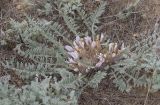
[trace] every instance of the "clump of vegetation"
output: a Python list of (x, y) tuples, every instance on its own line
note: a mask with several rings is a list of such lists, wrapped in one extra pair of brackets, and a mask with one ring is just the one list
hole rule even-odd
[[(15, 70), (17, 74), (21, 76), (27, 83), (20, 88), (18, 88), (13, 85), (9, 84), (10, 77), (0, 77), (0, 91), (1, 95), (0, 100), (0, 104), (6, 105), (10, 105), (14, 104), (19, 105), (26, 105), (30, 104), (35, 105), (77, 105), (78, 100), (83, 90), (87, 87), (97, 88), (102, 79), (109, 77), (112, 81), (120, 90), (129, 92), (133, 87), (141, 87), (148, 88), (154, 92), (160, 90), (159, 65), (160, 67), (159, 54), (159, 46), (157, 38), (158, 38), (160, 32), (158, 22), (156, 23), (154, 32), (150, 36), (139, 42), (135, 42), (133, 46), (125, 45), (125, 43), (118, 43), (110, 42), (106, 34), (97, 35), (99, 26), (100, 22), (100, 16), (103, 14), (106, 7), (106, 2), (100, 1), (96, 9), (92, 13), (87, 13), (83, 7), (80, 0), (49, 0), (43, 4), (45, 4), (42, 10), (36, 9), (47, 15), (51, 15), (55, 10), (59, 17), (52, 18), (54, 20), (39, 19), (41, 18), (35, 19), (30, 16), (26, 16), (26, 19), (21, 22), (11, 19), (10, 24), (10, 29), (6, 30), (7, 35), (12, 35), (16, 40), (20, 40), (13, 49), (16, 54), (30, 61), (19, 61), (14, 57), (8, 60), (0, 61), (1, 65), (8, 70)], [(61, 22), (57, 19), (61, 16)]]
[(68, 61), (67, 63), (71, 66), (73, 70), (79, 72), (83, 73), (88, 72), (91, 70), (89, 69), (93, 69), (102, 67), (102, 65), (109, 65), (115, 62), (114, 61), (114, 60), (122, 58), (122, 55), (119, 54), (122, 53), (125, 48), (123, 43), (120, 49), (118, 49), (118, 44), (116, 43), (109, 43), (108, 45), (108, 49), (105, 45), (104, 48), (101, 44), (102, 40), (103, 41), (104, 36), (102, 33), (101, 36), (97, 36), (96, 40), (93, 40), (92, 42), (92, 38), (88, 36), (87, 36), (83, 38), (79, 38), (81, 37), (77, 36), (75, 41), (73, 43), (74, 46), (72, 47), (68, 45), (65, 46), (65, 48), (67, 51), (69, 56)]

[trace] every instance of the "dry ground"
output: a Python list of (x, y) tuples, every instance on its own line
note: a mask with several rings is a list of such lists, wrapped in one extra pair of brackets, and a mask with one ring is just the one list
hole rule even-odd
[[(116, 15), (128, 5), (135, 0), (107, 0), (108, 4), (105, 12), (101, 18), (102, 24), (99, 29), (99, 31), (104, 32), (113, 40), (118, 41), (124, 41), (128, 44), (131, 44), (133, 40), (138, 39), (139, 40), (153, 30), (152, 28), (157, 18), (160, 17), (160, 0), (141, 0), (134, 9), (134, 10), (131, 14), (131, 15), (124, 19), (120, 19), (115, 16)], [(160, 105), (160, 93), (158, 92), (153, 94), (151, 92), (146, 100), (146, 91), (141, 91), (144, 89), (139, 89), (130, 93), (123, 93), (117, 90), (114, 86), (108, 79), (104, 79), (99, 85), (99, 88), (94, 90), (90, 88), (85, 89), (85, 90), (82, 94), (79, 100), (79, 104), (82, 105)], [(0, 18), (0, 26), (1, 30), (6, 30), (8, 26), (9, 18), (13, 18), (17, 20), (22, 21), (24, 17), (23, 13), (25, 12), (29, 14), (31, 14), (35, 17), (39, 17), (38, 15), (33, 13), (33, 11), (31, 12), (24, 4), (19, 1), (21, 0), (0, 0), (1, 17)], [(0, 60), (3, 60), (10, 57), (16, 56), (12, 51), (14, 47), (8, 46), (4, 46), (9, 48), (3, 49), (1, 45), (0, 48)], [(0, 67), (0, 76), (4, 75), (7, 73), (11, 74), (12, 78), (13, 78), (11, 82), (12, 83), (18, 86), (22, 84), (23, 80), (19, 77), (13, 72), (5, 72), (4, 68)], [(94, 1), (92, 0), (82, 0), (85, 7), (87, 11), (91, 11), (95, 8), (97, 4), (92, 2)], [(1, 32), (0, 36), (0, 40), (4, 38), (4, 37)]]

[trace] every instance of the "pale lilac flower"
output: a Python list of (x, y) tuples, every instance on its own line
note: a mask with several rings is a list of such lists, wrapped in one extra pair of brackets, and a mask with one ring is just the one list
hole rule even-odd
[(91, 37), (87, 36), (83, 39), (85, 39), (85, 43), (88, 45), (92, 43)]
[(68, 58), (68, 63), (77, 63), (72, 59), (74, 58)]
[(78, 68), (74, 68), (74, 71), (77, 72), (80, 70)]
[(99, 67), (104, 63), (105, 59), (103, 58), (100, 60), (99, 61), (96, 65), (95, 67)]
[(67, 45), (66, 44), (65, 48), (67, 51), (71, 52), (75, 51), (74, 50), (71, 46)]
[(102, 60), (103, 56), (103, 54), (101, 52), (98, 56), (98, 59)]
[(112, 53), (112, 57), (115, 57), (116, 55), (116, 53)]
[[(80, 59), (80, 56), (85, 57), (83, 58), (87, 58), (85, 59), (90, 62), (92, 67), (95, 68), (97, 68), (101, 67), (107, 58), (108, 56), (107, 57), (108, 52), (106, 53), (102, 52), (101, 49), (101, 44), (99, 44), (103, 41), (104, 37), (104, 34), (99, 35), (101, 36), (97, 36), (96, 40), (93, 40), (92, 37), (88, 36), (87, 36), (83, 38), (78, 37), (80, 36), (76, 36), (75, 40), (73, 42), (73, 47), (71, 46), (65, 46), (65, 48), (67, 51), (69, 56), (67, 61), (66, 61), (67, 63), (73, 65), (71, 66), (75, 72), (76, 71), (82, 72), (83, 68), (85, 72), (87, 72), (92, 68), (90, 67), (88, 67), (84, 65), (81, 65), (81, 61), (83, 62), (84, 59)], [(116, 55), (115, 51), (116, 51), (118, 46), (117, 43), (110, 43), (109, 46), (109, 52), (111, 56), (115, 56)], [(122, 45), (122, 49), (124, 46), (125, 45)], [(92, 54), (91, 51), (94, 51)], [(91, 61), (94, 60), (96, 61)], [(93, 50), (94, 49), (96, 50)]]
[(68, 53), (72, 58), (76, 60), (77, 59), (79, 58), (79, 55), (77, 51), (73, 51), (75, 52), (68, 52)]
[(111, 53), (117, 50), (118, 46), (118, 44), (116, 43), (110, 43), (109, 46), (109, 52)]
[(122, 42), (121, 49), (122, 51), (125, 50), (124, 42), (123, 44)]
[(114, 50), (115, 52), (118, 47), (118, 44), (116, 43), (114, 43)]
[(76, 36), (76, 41), (75, 39), (76, 43), (79, 43), (80, 39), (80, 37), (78, 36)]
[(100, 53), (100, 55), (98, 57), (99, 61), (96, 65), (96, 67), (100, 67), (105, 61), (105, 58), (104, 58), (102, 53)]
[(80, 45), (83, 49), (84, 47), (84, 42), (83, 41), (79, 41), (79, 47)]
[(97, 47), (96, 46), (96, 42), (94, 41), (92, 41), (91, 46), (93, 48)]
[(80, 38), (79, 36), (76, 36), (76, 38), (74, 42), (74, 44), (77, 48), (77, 46), (80, 47), (84, 48), (84, 43)]
[(112, 53), (114, 45), (114, 43), (110, 43), (109, 46), (109, 53)]
[(104, 34), (102, 33), (100, 37), (100, 42), (102, 42), (104, 38)]
[(73, 46), (74, 44), (75, 49), (79, 49), (79, 47), (75, 41), (73, 41)]

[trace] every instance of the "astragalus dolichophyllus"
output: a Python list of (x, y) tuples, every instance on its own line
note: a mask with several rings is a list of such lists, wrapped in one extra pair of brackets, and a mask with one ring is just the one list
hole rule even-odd
[(111, 64), (112, 61), (113, 63), (113, 59), (117, 57), (125, 48), (123, 43), (119, 49), (117, 43), (109, 43), (107, 47), (103, 47), (102, 44), (103, 39), (104, 41), (104, 36), (102, 33), (101, 35), (97, 35), (96, 39), (94, 40), (89, 36), (83, 37), (85, 38), (81, 38), (78, 36), (76, 36), (75, 40), (73, 42), (73, 46), (66, 45), (65, 48), (66, 49), (69, 56), (67, 61), (66, 61), (73, 70), (77, 72), (83, 73), (87, 73), (89, 70), (98, 68), (103, 67), (103, 65)]

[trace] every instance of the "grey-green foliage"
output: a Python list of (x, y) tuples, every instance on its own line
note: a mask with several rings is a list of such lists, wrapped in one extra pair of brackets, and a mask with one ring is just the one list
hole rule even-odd
[(104, 79), (107, 74), (107, 73), (99, 71), (91, 78), (91, 79), (88, 84), (90, 84), (88, 85), (94, 88), (97, 88), (102, 79)]
[[(80, 33), (79, 31), (80, 27), (77, 22), (83, 20), (85, 24), (88, 24), (87, 27), (92, 30), (86, 30), (86, 32), (93, 32), (94, 29), (95, 31), (96, 24), (99, 23), (99, 18), (102, 14), (104, 11), (106, 4), (105, 2), (100, 4), (94, 12), (89, 14), (88, 16), (85, 12), (86, 11), (80, 11), (85, 9), (80, 6), (80, 5), (80, 1), (73, 2), (69, 1), (56, 1), (52, 2), (52, 0), (48, 0), (50, 1), (45, 3), (50, 3), (51, 8), (53, 8), (52, 4), (56, 4), (59, 14), (63, 19), (69, 30), (65, 28), (64, 24), (61, 24), (53, 19), (53, 21), (48, 21), (44, 19), (34, 19), (31, 17), (26, 17), (26, 19), (21, 22), (18, 22), (12, 19), (11, 20), (11, 29), (8, 29), (11, 33), (15, 35), (16, 39), (22, 39), (23, 43), (17, 44), (16, 49), (15, 47), (14, 51), (17, 51), (20, 55), (30, 59), (30, 60), (34, 62), (26, 62), (28, 63), (18, 62), (13, 59), (12, 60), (3, 62), (3, 66), (7, 67), (8, 68), (18, 70), (22, 72), (28, 72), (33, 75), (39, 73), (37, 74), (41, 74), (45, 72), (51, 72), (51, 74), (54, 70), (54, 68), (59, 67), (59, 66), (67, 68), (67, 66), (65, 62), (65, 56), (66, 54), (64, 50), (63, 43), (59, 38), (63, 38), (63, 41), (72, 44), (68, 37), (70, 37), (70, 32), (71, 32), (75, 35), (81, 34), (84, 35), (84, 33)], [(77, 8), (75, 8), (76, 11), (80, 10), (78, 14), (84, 14), (79, 17), (80, 16), (75, 16), (76, 14), (71, 15), (65, 11), (63, 11), (68, 9), (65, 7), (66, 3), (76, 4), (79, 5)], [(27, 47), (27, 49), (23, 50), (22, 49), (23, 46)], [(32, 71), (32, 73), (29, 72)], [(84, 17), (82, 16), (85, 15)]]
[[(56, 22), (54, 23), (51, 21), (36, 20), (28, 18), (27, 22), (25, 19), (23, 22), (19, 23), (14, 20), (11, 20), (12, 30), (17, 34), (17, 38), (19, 34), (20, 35), (24, 43), (22, 44), (18, 44), (16, 48), (14, 50), (18, 52), (20, 55), (30, 59), (30, 62), (26, 63), (22, 62), (18, 62), (13, 59), (9, 61), (6, 61), (2, 64), (8, 68), (14, 68), (17, 70), (24, 72), (31, 72), (32, 70), (32, 74), (48, 72), (48, 71), (53, 72), (52, 70), (58, 66), (65, 66), (65, 60), (63, 56), (65, 55), (65, 52), (62, 43), (59, 42), (57, 38), (59, 36), (64, 36), (65, 32), (62, 28), (63, 27)], [(26, 51), (22, 50), (22, 47), (24, 45), (28, 48), (25, 50)]]
[(159, 55), (157, 55), (154, 48), (156, 40), (159, 36), (159, 32), (160, 25), (156, 25), (158, 24), (156, 22), (153, 33), (146, 38), (145, 38), (141, 41), (139, 43), (135, 43), (130, 49), (131, 50), (126, 56), (125, 54), (125, 59), (122, 60), (111, 66), (112, 70), (113, 69), (111, 73), (110, 74), (113, 79), (114, 77), (113, 81), (116, 85), (121, 91), (128, 91), (133, 87), (140, 87), (151, 88), (151, 90), (156, 91), (160, 89), (159, 80), (160, 66)]
[(95, 34), (95, 33), (98, 28), (96, 25), (96, 24), (100, 23), (99, 18), (101, 16), (105, 9), (106, 3), (107, 2), (101, 2), (100, 6), (92, 13), (91, 14), (89, 17), (89, 19), (91, 22), (90, 21), (92, 30), (91, 31), (94, 36)]
[[(18, 22), (12, 19), (11, 22), (11, 26), (10, 30), (8, 34), (14, 34), (16, 39), (22, 39), (23, 43), (18, 44), (14, 50), (16, 52), (21, 56), (25, 58), (29, 59), (29, 61), (18, 61), (14, 58), (6, 61), (1, 61), (2, 66), (3, 66), (9, 70), (16, 70), (16, 73), (22, 77), (27, 81), (27, 85), (22, 86), (22, 88), (18, 89), (8, 83), (1, 84), (1, 92), (3, 92), (3, 96), (7, 95), (1, 99), (1, 104), (6, 105), (31, 105), (29, 104), (36, 105), (77, 105), (78, 98), (85, 87), (89, 86), (93, 87), (97, 87), (101, 80), (101, 79), (105, 78), (106, 73), (100, 71), (94, 74), (91, 78), (87, 78), (82, 75), (78, 75), (71, 72), (67, 71), (68, 67), (65, 62), (66, 57), (66, 53), (64, 49), (64, 46), (59, 38), (59, 37), (63, 38), (63, 41), (71, 44), (70, 40), (67, 38), (69, 33), (71, 32), (74, 34), (82, 34), (77, 30), (80, 28), (74, 18), (61, 9), (67, 6), (63, 6), (59, 8), (60, 14), (63, 18), (66, 25), (69, 30), (66, 30), (63, 25), (58, 22), (54, 21), (48, 21), (44, 19), (35, 19), (28, 17), (23, 22)], [(92, 18), (90, 16), (87, 16), (88, 19), (84, 19), (86, 23), (90, 23), (89, 27), (98, 22), (97, 21), (103, 10), (101, 10), (100, 13), (95, 12), (95, 17), (94, 17), (92, 13)], [(33, 77), (38, 76), (38, 79), (41, 74), (46, 78), (40, 82), (36, 81), (33, 81)], [(54, 8), (47, 4), (45, 6), (46, 10), (48, 15), (51, 11), (47, 8)], [(52, 75), (52, 78), (47, 78), (46, 75)], [(60, 78), (58, 78), (54, 75), (60, 75)], [(94, 18), (94, 22), (93, 24), (91, 19)], [(75, 9), (82, 8), (83, 7), (79, 7)], [(90, 29), (85, 31), (91, 31)], [(24, 50), (23, 47), (27, 47)], [(82, 19), (78, 17), (77, 19)]]
[[(106, 4), (102, 4), (92, 13), (88, 14), (84, 11), (80, 11), (84, 10), (79, 0), (71, 2), (72, 5), (68, 5), (71, 1), (60, 1), (60, 4), (58, 3), (59, 1), (55, 2), (51, 2), (53, 0), (49, 0), (50, 2), (45, 2), (44, 9), (45, 14), (48, 15), (52, 13), (52, 9), (55, 9), (51, 3), (55, 3), (58, 7), (59, 16), (63, 18), (65, 25), (58, 22), (53, 19), (53, 21), (48, 21), (44, 19), (34, 19), (31, 17), (26, 17), (26, 19), (21, 22), (11, 19), (10, 24), (11, 22), (11, 28), (6, 31), (8, 35), (13, 34), (18, 43), (18, 39), (22, 41), (22, 43), (17, 44), (16, 48), (13, 50), (22, 57), (24, 57), (25, 61), (17, 61), (17, 59), (13, 57), (12, 59), (1, 61), (0, 62), (8, 70), (15, 70), (17, 74), (25, 80), (27, 84), (23, 86), (19, 89), (11, 85), (7, 82), (4, 83), (0, 82), (0, 89), (1, 97), (0, 104), (5, 105), (66, 105), (77, 105), (78, 99), (82, 92), (85, 87), (90, 86), (96, 88), (101, 81), (106, 76), (105, 72), (100, 71), (96, 73), (89, 78), (82, 75), (78, 75), (68, 71), (68, 66), (65, 62), (67, 56), (64, 48), (63, 42), (67, 43), (72, 44), (68, 38), (71, 33), (75, 35), (76, 34), (85, 35), (78, 30), (82, 27), (77, 23), (83, 21), (86, 26), (83, 27), (86, 32), (94, 33), (97, 29), (96, 25), (99, 23), (99, 18), (104, 11)], [(38, 76), (39, 79), (41, 74), (45, 79), (39, 82), (32, 77)], [(82, 14), (84, 15), (78, 16), (73, 12), (80, 10), (78, 14)], [(70, 11), (68, 13), (64, 10)], [(46, 77), (49, 75), (51, 78)], [(74, 6), (78, 4), (78, 7)], [(62, 37), (63, 41), (60, 40)], [(26, 59), (30, 59), (28, 61)], [(82, 16), (85, 15), (85, 17)]]
[[(86, 86), (86, 83), (88, 87), (88, 85), (96, 85), (92, 87), (98, 86), (97, 85), (97, 83), (99, 83), (102, 78), (104, 78), (105, 73), (101, 72), (98, 72), (91, 80), (87, 81), (86, 80), (83, 75), (75, 75), (72, 73), (68, 71), (67, 72), (64, 68), (60, 68), (56, 70), (57, 72), (61, 77), (61, 78), (59, 81), (57, 77), (49, 77), (45, 76), (45, 77), (46, 78), (39, 82), (37, 77), (29, 84), (25, 85), (20, 88), (14, 87), (14, 86), (9, 84), (8, 82), (10, 79), (10, 77), (9, 76), (1, 77), (0, 80), (0, 94), (1, 92), (0, 101), (0, 105), (32, 105), (30, 104), (35, 105), (77, 105), (77, 102), (80, 95), (83, 89), (83, 85)], [(99, 75), (102, 74), (102, 76)]]
[(153, 69), (153, 64), (152, 67), (149, 67), (149, 64), (153, 62), (149, 59), (145, 61), (146, 57), (144, 52), (143, 56), (141, 55), (134, 55), (130, 57), (125, 59), (125, 60), (119, 62), (114, 65), (112, 65), (113, 69), (114, 69), (112, 73), (111, 72), (111, 76), (114, 78), (113, 82), (116, 83), (118, 88), (122, 91), (126, 90), (130, 90), (131, 87), (137, 87), (142, 86), (147, 87), (148, 83), (147, 79), (147, 74), (151, 72), (150, 68), (151, 69)]
[(139, 3), (140, 1), (141, 0), (136, 0), (132, 3), (131, 3), (124, 9), (117, 14), (117, 17), (120, 19), (125, 19), (129, 17), (133, 12), (133, 11)]
[(141, 49), (141, 52), (139, 49), (138, 53), (130, 53), (130, 56), (129, 56), (123, 60), (111, 66), (114, 70), (112, 71), (110, 75), (114, 78), (113, 82), (116, 83), (117, 87), (121, 90), (123, 91), (126, 90), (130, 90), (132, 86), (133, 87), (148, 87), (148, 86), (152, 79), (152, 73), (155, 71), (159, 71), (160, 63), (155, 55), (152, 51), (150, 47), (150, 51), (148, 47), (148, 50), (145, 50)]
[[(67, 26), (73, 34), (77, 35), (79, 34), (83, 35), (87, 32), (91, 32), (91, 33), (94, 37), (97, 30), (98, 29), (97, 24), (100, 23), (99, 19), (100, 17), (104, 12), (106, 6), (106, 2), (101, 2), (99, 6), (96, 9), (89, 13), (86, 12), (84, 7), (82, 5), (79, 0), (77, 0), (73, 2), (69, 1), (64, 2), (71, 5), (67, 5), (67, 6), (66, 8), (66, 4), (63, 3), (64, 1), (57, 3), (59, 12), (63, 18), (63, 19)], [(79, 29), (83, 30), (86, 29), (87, 27), (87, 30), (85, 30), (85, 33), (81, 31), (80, 33), (79, 30)], [(76, 12), (75, 14), (75, 10), (77, 12), (79, 16), (77, 16)], [(79, 22), (83, 22), (83, 24), (78, 24)], [(72, 11), (72, 14), (69, 14), (71, 13), (67, 11)], [(70, 8), (74, 8), (75, 9), (70, 9)], [(83, 27), (84, 29), (81, 28)], [(76, 8), (75, 6), (76, 4)]]
[[(16, 95), (15, 87), (10, 85), (9, 85), (8, 81), (11, 79), (5, 76), (3, 77), (1, 77), (0, 80), (0, 95), (1, 93), (0, 100), (0, 105), (12, 105), (17, 103), (19, 102), (16, 100), (18, 97), (17, 93)], [(16, 104), (18, 105), (20, 104)]]
[(83, 22), (89, 32), (91, 32), (93, 37), (94, 37), (96, 32), (98, 29), (98, 25), (96, 24), (100, 23), (99, 18), (104, 12), (105, 11), (106, 3), (106, 2), (101, 2), (99, 6), (100, 7), (96, 7), (98, 8), (96, 9), (92, 12), (88, 14), (86, 12), (83, 8), (78, 8), (77, 11)]
[(70, 13), (74, 14), (74, 10), (75, 10), (82, 6), (81, 0), (62, 0), (63, 5), (62, 6), (62, 10), (66, 13)]
[[(44, 5), (44, 9), (38, 9), (38, 11), (40, 11), (46, 15), (51, 14), (53, 14), (53, 17), (53, 18), (58, 19), (60, 17), (62, 17), (64, 22), (67, 27), (67, 31), (68, 31), (70, 35), (72, 33), (74, 35), (85, 35), (86, 32), (92, 32), (92, 33), (94, 36), (98, 28), (98, 24), (96, 23), (100, 23), (99, 20), (100, 17), (104, 12), (106, 6), (106, 2), (101, 1), (101, 2), (97, 8), (91, 12), (86, 12), (84, 7), (81, 2), (81, 0), (49, 0), (46, 2), (41, 3)], [(56, 15), (54, 15), (55, 12), (58, 12), (58, 16)], [(85, 30), (85, 32), (81, 31), (84, 30)]]
[(44, 9), (46, 15), (47, 15), (52, 11), (52, 7), (50, 3), (46, 3), (44, 7), (45, 7), (45, 11)]
[[(25, 85), (20, 88), (15, 88), (14, 86), (10, 85), (9, 84), (7, 80), (3, 81), (5, 82), (0, 82), (0, 91), (1, 95), (0, 100), (0, 105), (32, 105), (30, 104), (35, 105), (77, 105), (76, 93), (75, 92), (71, 87), (70, 91), (67, 86), (66, 88), (59, 87), (57, 86), (63, 85), (60, 83), (64, 80), (63, 79), (70, 80), (66, 77), (64, 77), (61, 81), (55, 81), (51, 82), (51, 78), (46, 78), (40, 82), (37, 81), (39, 80), (32, 81), (29, 85)], [(71, 84), (73, 83), (69, 81), (65, 84)]]

